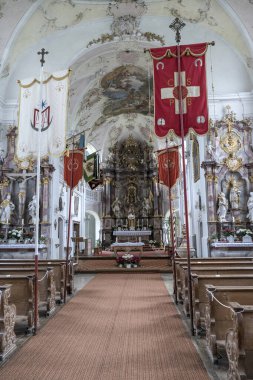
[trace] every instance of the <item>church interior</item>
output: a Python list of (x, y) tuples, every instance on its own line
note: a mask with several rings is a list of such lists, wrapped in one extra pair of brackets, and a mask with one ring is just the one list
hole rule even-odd
[[(187, 379), (240, 380), (253, 379), (253, 269), (250, 264), (253, 260), (253, 0), (0, 0), (0, 340), (0, 378), (5, 380), (48, 379), (122, 380), (177, 379), (187, 375)], [(157, 108), (155, 97), (154, 68), (150, 48), (208, 43), (205, 54), (206, 92), (208, 111), (208, 130), (203, 134), (191, 129), (184, 136), (173, 133), (173, 127), (163, 136), (157, 135), (154, 125)], [(66, 81), (66, 109), (49, 107), (39, 115), (40, 104), (35, 103), (31, 120), (22, 131), (22, 98), (28, 99), (36, 84), (47, 82), (56, 81), (56, 94), (64, 94), (62, 80)], [(178, 154), (178, 172), (172, 186), (162, 180), (160, 155), (174, 149)], [(81, 176), (73, 185), (74, 155), (77, 151), (81, 158)], [(59, 137), (55, 134), (43, 141), (44, 125), (46, 134), (57, 119), (62, 127)], [(57, 155), (43, 150), (47, 144), (64, 147)], [(41, 136), (35, 141), (29, 135), (30, 128), (35, 134), (37, 122), (41, 123)], [(191, 104), (190, 87), (184, 86), (187, 107)], [(169, 97), (173, 108), (176, 101), (176, 86)], [(180, 89), (179, 112), (183, 113), (183, 96)], [(171, 170), (169, 161), (164, 165), (169, 181)], [(66, 167), (72, 172), (71, 183), (66, 179)], [(43, 103), (42, 86), (38, 86), (39, 96)], [(202, 66), (201, 58), (194, 63)]]

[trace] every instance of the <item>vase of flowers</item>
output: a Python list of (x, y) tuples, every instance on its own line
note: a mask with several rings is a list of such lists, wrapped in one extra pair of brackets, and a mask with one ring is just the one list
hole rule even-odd
[(124, 267), (129, 269), (130, 268), (132, 267), (132, 263), (133, 255), (131, 254), (125, 254), (123, 255), (122, 256), (122, 257), (124, 261)]
[(245, 229), (241, 228), (236, 231), (236, 236), (240, 239), (238, 240), (244, 241), (246, 236), (247, 237), (246, 242), (250, 242), (248, 240), (249, 238), (252, 242), (253, 232), (249, 229)]
[(22, 236), (22, 231), (20, 230), (14, 229), (9, 231), (8, 232), (8, 240), (10, 244), (15, 244), (20, 240)]

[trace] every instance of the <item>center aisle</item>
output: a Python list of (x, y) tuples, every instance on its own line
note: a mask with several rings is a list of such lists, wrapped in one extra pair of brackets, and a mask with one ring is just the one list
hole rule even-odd
[(47, 323), (37, 334), (26, 342), (10, 359), (0, 370), (0, 378), (4, 380), (73, 380), (77, 379), (84, 380), (204, 380), (210, 379), (175, 306), (166, 289), (160, 274), (98, 274)]

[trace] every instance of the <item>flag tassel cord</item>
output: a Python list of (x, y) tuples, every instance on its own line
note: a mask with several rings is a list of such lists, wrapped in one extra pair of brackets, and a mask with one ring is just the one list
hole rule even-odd
[[(169, 165), (170, 159), (169, 161), (169, 157), (167, 154), (168, 177), (169, 199), (170, 220), (170, 222), (171, 240), (172, 244), (172, 255), (173, 271), (174, 295), (176, 304), (178, 303), (177, 296), (177, 281), (176, 276), (175, 257), (175, 238), (173, 222), (173, 215), (172, 202), (171, 195), (170, 176), (170, 172)], [(166, 149), (168, 153), (169, 151), (169, 149), (172, 148), (172, 147), (168, 147), (168, 141), (166, 137)], [(169, 257), (169, 245), (168, 247), (168, 259)], [(173, 147), (173, 148), (177, 148), (175, 147)]]

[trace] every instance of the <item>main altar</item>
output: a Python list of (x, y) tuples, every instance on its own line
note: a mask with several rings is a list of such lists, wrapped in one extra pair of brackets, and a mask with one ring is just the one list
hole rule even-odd
[(104, 247), (109, 247), (114, 240), (120, 236), (131, 237), (138, 237), (137, 240), (147, 242), (150, 240), (155, 240), (159, 242), (162, 240), (162, 216), (163, 192), (159, 191), (157, 165), (156, 159), (153, 151), (153, 147), (145, 142), (136, 140), (130, 133), (127, 139), (117, 143), (109, 148), (109, 152), (107, 161), (103, 167), (104, 188), (103, 195), (102, 239)]

